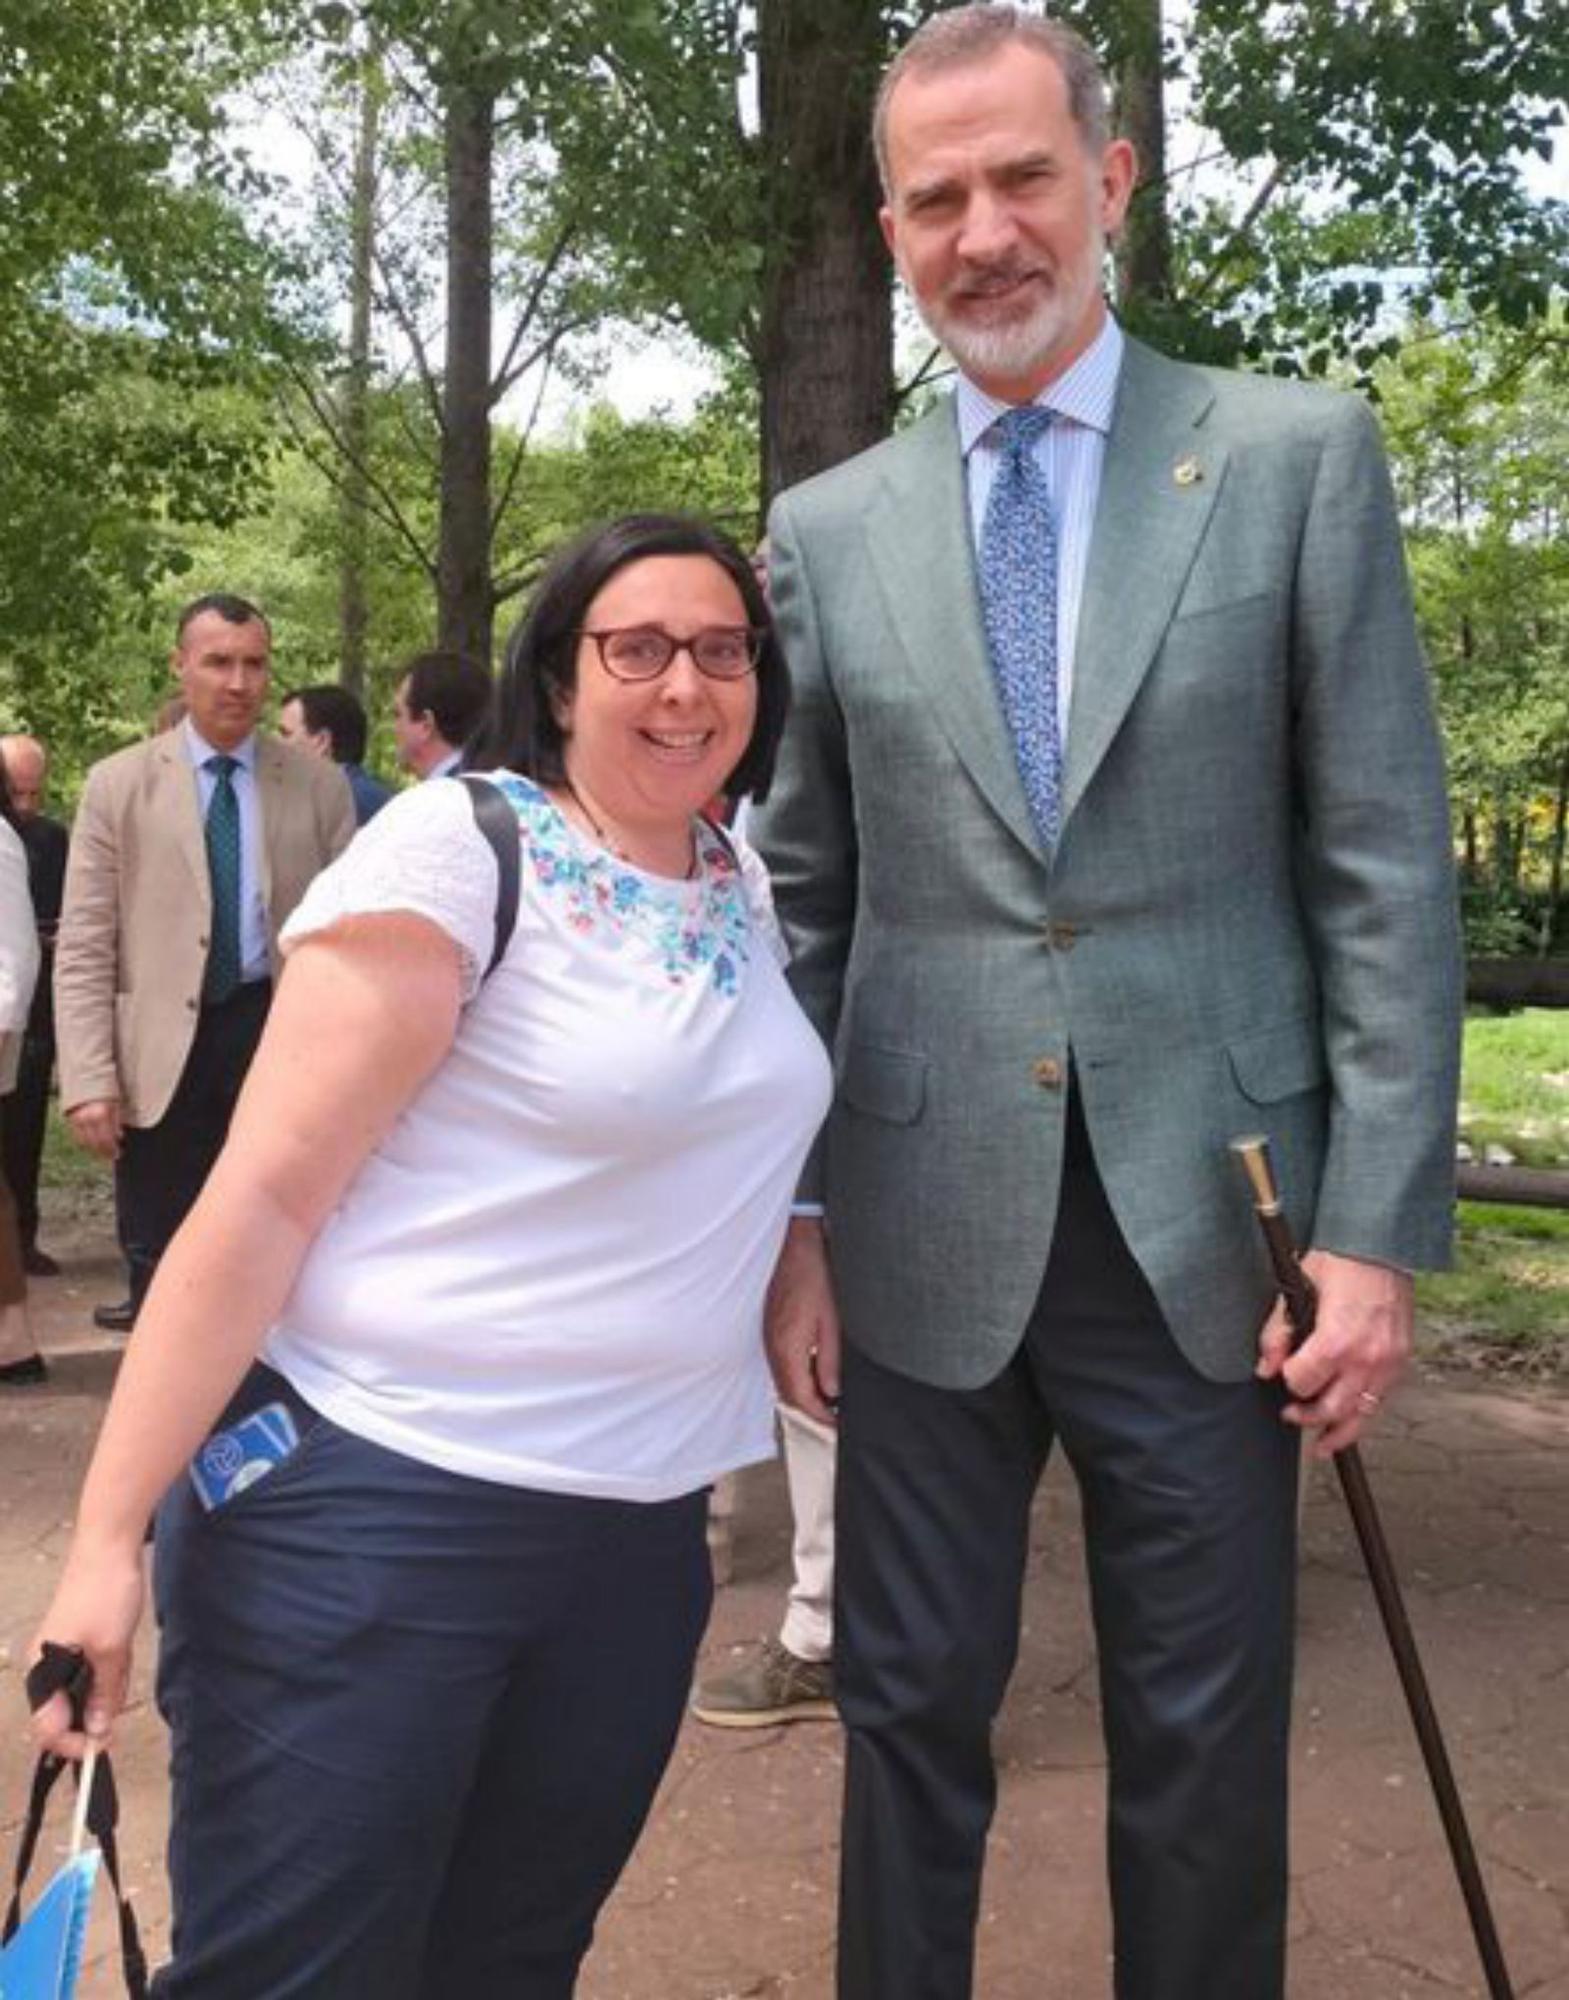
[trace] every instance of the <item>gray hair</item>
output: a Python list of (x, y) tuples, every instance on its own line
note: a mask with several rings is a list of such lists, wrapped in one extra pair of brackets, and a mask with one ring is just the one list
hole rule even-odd
[(910, 72), (925, 74), (977, 65), (1010, 43), (1019, 43), (1047, 55), (1061, 69), (1067, 88), (1070, 113), (1088, 152), (1098, 158), (1111, 137), (1106, 85), (1097, 56), (1082, 36), (1064, 24), (1012, 4), (990, 4), (980, 1), (943, 10), (927, 20), (903, 47), (882, 77), (873, 115), (873, 142), (884, 193), (891, 194), (887, 133), (890, 100), (900, 81)]

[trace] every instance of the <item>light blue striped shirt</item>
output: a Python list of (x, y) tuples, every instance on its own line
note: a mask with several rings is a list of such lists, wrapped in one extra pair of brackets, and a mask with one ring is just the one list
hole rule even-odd
[[(246, 983), (271, 976), (268, 922), (262, 894), (260, 858), (263, 833), (256, 775), (257, 747), (254, 732), (231, 752), (239, 767), (231, 775), (239, 806), (241, 838), (240, 922), (241, 979)], [(206, 759), (220, 753), (200, 735), (188, 717), (181, 724), (184, 751), (195, 771), (204, 826), (217, 776), (205, 767)]]
[[(1125, 341), (1116, 321), (1109, 314), (1093, 342), (1064, 373), (1044, 388), (1034, 401), (1058, 414), (1032, 449), (1047, 478), (1057, 533), (1058, 713), (1060, 737), (1065, 745), (1072, 688), (1074, 656), (1090, 542)], [(961, 374), (954, 394), (960, 442), (965, 462), (969, 510), (977, 551), (1001, 448), (991, 427), (1011, 405), (993, 398)]]

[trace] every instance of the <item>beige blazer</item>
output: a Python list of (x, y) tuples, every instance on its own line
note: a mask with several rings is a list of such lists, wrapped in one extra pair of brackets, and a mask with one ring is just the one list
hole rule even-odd
[[(209, 943), (211, 899), (198, 782), (177, 730), (111, 755), (90, 770), (74, 825), (54, 969), (61, 1106), (118, 1098), (127, 1124), (147, 1127), (162, 1118), (183, 1070), (197, 1024)], [(317, 872), (346, 847), (356, 828), (351, 793), (337, 766), (258, 737), (256, 773), (263, 834), (260, 874), (276, 971), (278, 932)]]

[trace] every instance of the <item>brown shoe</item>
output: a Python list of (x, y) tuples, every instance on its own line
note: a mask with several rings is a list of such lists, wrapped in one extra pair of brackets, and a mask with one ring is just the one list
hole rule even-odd
[(805, 1720), (836, 1720), (837, 1713), (833, 1699), (832, 1661), (807, 1661), (793, 1654), (779, 1640), (771, 1638), (754, 1648), (736, 1669), (698, 1684), (691, 1699), (691, 1711), (700, 1721), (714, 1726), (741, 1729), (764, 1727)]

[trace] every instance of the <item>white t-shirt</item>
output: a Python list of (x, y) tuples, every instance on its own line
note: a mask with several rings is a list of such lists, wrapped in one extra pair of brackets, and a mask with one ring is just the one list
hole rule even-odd
[(657, 1502), (772, 1452), (772, 1400), (761, 1344), (761, 1311), (798, 1171), (830, 1099), (828, 1059), (787, 988), (762, 864), (703, 827), (697, 878), (676, 882), (629, 867), (580, 835), (535, 784), (497, 774), (519, 817), (522, 861), (518, 923), (502, 963), (481, 983), (493, 946), (498, 870), (461, 783), (435, 782), (397, 796), (314, 883), (282, 934), (285, 947), (349, 914), (409, 910), (435, 921), (462, 949), (464, 1009), (452, 1050), (365, 1165), (310, 1251), (263, 1355), (317, 1408), (343, 1427), (401, 1452), (476, 1478), (589, 1495)]

